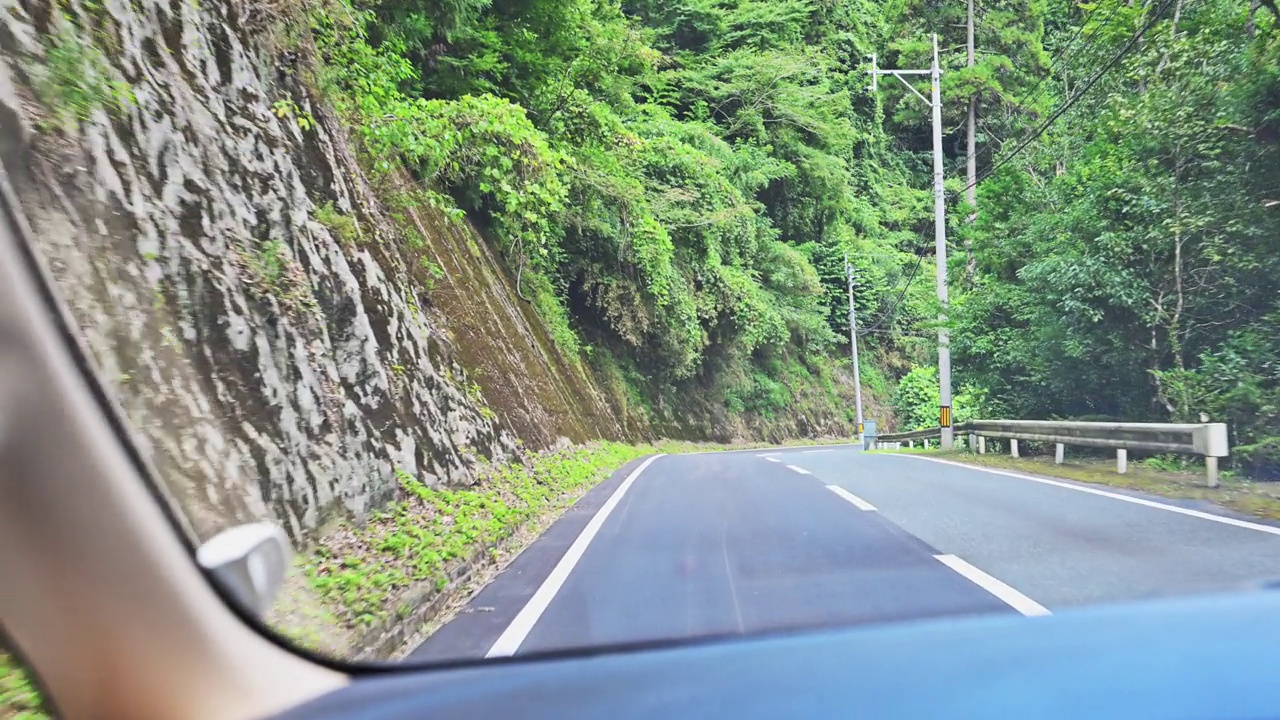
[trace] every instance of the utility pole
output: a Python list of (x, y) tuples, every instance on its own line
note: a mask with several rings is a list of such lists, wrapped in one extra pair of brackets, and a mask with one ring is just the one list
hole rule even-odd
[(852, 268), (846, 252), (845, 257), (845, 268), (847, 280), (849, 309), (849, 321), (852, 358), (855, 386), (857, 433), (860, 442), (862, 442), (864, 424), (857, 337), (856, 312), (854, 298), (853, 275)]
[[(969, 206), (968, 224), (972, 224), (977, 218), (976, 203), (976, 121), (978, 97), (976, 92), (970, 99), (968, 111), (967, 134), (967, 199)], [(971, 69), (975, 66), (974, 0), (967, 0), (967, 66)], [(976, 272), (976, 260), (973, 255), (971, 239), (967, 236), (965, 241), (966, 263), (966, 287), (970, 287)]]
[[(951, 366), (949, 344), (949, 333), (946, 326), (948, 309), (945, 200), (943, 182), (942, 125), (940, 87), (941, 71), (938, 58), (937, 35), (933, 34), (932, 66), (927, 70), (882, 70), (877, 67), (875, 54), (871, 56), (872, 66), (870, 71), (873, 91), (877, 90), (879, 75), (893, 75), (932, 109), (935, 227), (936, 286), (940, 309), (938, 339), (938, 366), (940, 401), (939, 418), (942, 448), (949, 449), (953, 446), (953, 435), (951, 405)], [(909, 83), (903, 75), (930, 75), (931, 83), (931, 99), (927, 99)]]

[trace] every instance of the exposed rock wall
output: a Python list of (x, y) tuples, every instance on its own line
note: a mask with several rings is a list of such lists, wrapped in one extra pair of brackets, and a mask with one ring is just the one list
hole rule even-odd
[[(508, 459), (518, 456), (518, 436), (534, 447), (624, 432), (587, 372), (557, 355), (532, 312), (512, 296), (510, 279), (470, 228), (450, 225), (429, 209), (416, 215), (447, 275), (432, 291), (417, 264), (408, 263), (335, 118), (308, 94), (290, 57), (272, 44), (270, 3), (197, 0), (99, 0), (95, 3), (0, 0), (0, 161), (92, 357), (137, 433), (137, 441), (200, 538), (236, 522), (273, 516), (303, 542), (336, 519), (360, 518), (395, 495), (398, 469), (435, 483), (466, 483), (479, 458)], [(99, 57), (131, 94), (116, 110), (102, 105), (72, 118), (40, 87), (76, 81), (48, 70), (57, 38), (76, 37), (83, 57)], [(316, 219), (322, 205), (358, 223), (359, 238), (348, 237)]]

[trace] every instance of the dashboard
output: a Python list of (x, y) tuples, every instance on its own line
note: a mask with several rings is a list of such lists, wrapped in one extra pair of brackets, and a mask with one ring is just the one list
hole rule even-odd
[(461, 718), (598, 718), (610, 720), (669, 718), (1044, 718), (1070, 720), (1109, 718), (1280, 718), (1280, 592), (1258, 592), (1139, 603), (1067, 612), (1045, 617), (992, 616), (724, 641), (549, 659), (515, 659), (447, 669), (407, 669), (365, 676), (350, 686), (278, 716), (279, 720), (322, 719)]

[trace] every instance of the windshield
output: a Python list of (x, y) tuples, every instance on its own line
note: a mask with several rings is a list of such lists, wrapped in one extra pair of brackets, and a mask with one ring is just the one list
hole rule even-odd
[(999, 615), (1028, 618), (1099, 604), (1261, 589), (1280, 576), (1280, 334), (1280, 23), (1274, 5), (1236, 0), (896, 2), (781, 0), (325, 0), (110, 3), (20, 1), (1, 14), (0, 162), (83, 346), (194, 546), (236, 526), (264, 520), (284, 530), (295, 556), (265, 622), (299, 648), (346, 660), (438, 662)]

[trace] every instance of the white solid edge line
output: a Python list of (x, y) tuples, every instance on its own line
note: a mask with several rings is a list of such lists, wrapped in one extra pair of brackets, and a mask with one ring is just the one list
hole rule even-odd
[(824, 448), (826, 449), (804, 450), (800, 451), (801, 454), (826, 453), (829, 452), (833, 452), (836, 450), (832, 448)]
[(809, 470), (793, 465), (787, 465), (786, 467), (798, 473), (807, 475), (811, 474)]
[(904, 454), (897, 457), (910, 457), (1021, 479), (1104, 497), (1202, 519), (1280, 536), (1280, 527), (1265, 525), (1172, 505), (1069, 483), (1012, 472), (994, 469), (941, 459), (909, 454)]
[(640, 474), (653, 462), (664, 455), (660, 454), (649, 458), (628, 475), (584, 528), (534, 594), (486, 653), (485, 658), (513, 656), (564, 583), (605, 521)]
[(853, 494), (838, 486), (828, 484), (827, 488), (840, 497), (849, 502), (861, 510), (866, 511), (875, 511), (876, 509), (873, 505)]
[(950, 554), (935, 555), (935, 558), (956, 572), (998, 598), (1025, 616), (1029, 617), (1051, 615), (1050, 611), (1046, 608), (1005, 583), (979, 569), (957, 556)]

